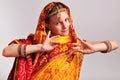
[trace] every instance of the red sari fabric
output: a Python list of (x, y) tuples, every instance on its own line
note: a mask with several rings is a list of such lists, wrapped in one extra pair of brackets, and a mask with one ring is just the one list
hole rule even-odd
[[(74, 28), (73, 30), (73, 25), (70, 25), (70, 35), (68, 36), (61, 36), (55, 40), (59, 42), (62, 43), (53, 50), (49, 52), (42, 52), (34, 53), (23, 58), (19, 57), (16, 57), (15, 60), (13, 67), (9, 75), (8, 80), (62, 80), (77, 80), (79, 79), (79, 75), (83, 58), (83, 54), (79, 52), (77, 52), (71, 51), (71, 47), (74, 46), (70, 43), (80, 43), (80, 41), (77, 37)], [(39, 18), (37, 28), (35, 34), (30, 34), (27, 39), (18, 39), (11, 42), (10, 44), (14, 43), (21, 44), (41, 44), (43, 43), (45, 39), (47, 34), (46, 32), (46, 28), (47, 24), (45, 23), (45, 19), (47, 16), (49, 12), (56, 4), (60, 4), (64, 6), (67, 10), (70, 17), (71, 24), (72, 22), (72, 17), (71, 17), (69, 8), (65, 5), (59, 2), (52, 2), (45, 6), (45, 7), (42, 11)]]
[[(13, 67), (8, 77), (8, 80), (30, 80), (31, 75), (32, 71), (32, 59), (30, 55), (28, 55), (28, 56), (24, 58), (20, 57), (16, 57), (14, 63)], [(18, 44), (27, 44), (27, 45), (31, 44), (31, 41), (28, 39), (18, 39), (20, 40), (15, 40), (10, 43), (11, 44), (15, 44), (13, 43)]]

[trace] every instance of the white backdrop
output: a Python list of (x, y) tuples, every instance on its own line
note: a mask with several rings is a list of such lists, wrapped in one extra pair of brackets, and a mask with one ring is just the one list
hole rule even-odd
[[(63, 0), (54, 0), (55, 1), (60, 1), (64, 3), (70, 7), (72, 14), (75, 28), (79, 37), (83, 39), (92, 40), (116, 40), (120, 45), (120, 35), (119, 37), (120, 31), (120, 0), (77, 0), (73, 1)], [(0, 59), (0, 80), (6, 80), (9, 73), (11, 69), (13, 64), (14, 58), (7, 58), (2, 56), (2, 52), (3, 48), (7, 46), (9, 42), (13, 40), (13, 39), (22, 38), (26, 38), (29, 33), (34, 33), (35, 31), (39, 15), (44, 6), (53, 0), (4, 0), (0, 0), (0, 48), (0, 54), (1, 52)], [(94, 53), (96, 54), (86, 55), (84, 58), (81, 74), (81, 80), (120, 80), (120, 53), (119, 55), (120, 49), (116, 49), (118, 50), (112, 52), (108, 54)]]

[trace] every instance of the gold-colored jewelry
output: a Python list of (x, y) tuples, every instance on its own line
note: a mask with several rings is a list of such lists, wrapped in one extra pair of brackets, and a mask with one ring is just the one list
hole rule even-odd
[(27, 56), (26, 51), (26, 49), (27, 45), (25, 44), (23, 48), (23, 53), (25, 58)]
[(26, 57), (27, 56), (26, 51), (26, 46), (28, 45), (24, 44), (20, 44), (18, 47), (19, 58), (20, 57)]
[(48, 17), (49, 17), (55, 14), (63, 11), (67, 11), (67, 9), (66, 8), (63, 8), (59, 9), (49, 14)]
[(20, 43), (18, 46), (18, 53), (20, 58), (22, 56), (21, 51), (21, 49), (22, 45)]

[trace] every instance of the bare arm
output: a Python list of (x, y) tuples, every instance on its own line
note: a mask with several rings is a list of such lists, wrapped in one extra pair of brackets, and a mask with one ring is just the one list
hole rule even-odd
[[(3, 49), (3, 54), (2, 52), (3, 56), (8, 57), (19, 57), (19, 55), (18, 48), (19, 44), (12, 44), (8, 46)], [(27, 45), (26, 48), (26, 53), (27, 55), (32, 53), (42, 51), (42, 47), (41, 49), (42, 45), (40, 44), (36, 44), (38, 45)]]
[(112, 51), (118, 48), (118, 46), (117, 42), (110, 40), (112, 41), (108, 41), (109, 43), (109, 45), (103, 41), (82, 41), (81, 40), (82, 44), (74, 43), (75, 47), (74, 45), (73, 50), (78, 51), (79, 51), (85, 54), (89, 54), (97, 52), (106, 52), (107, 54), (108, 48), (110, 48), (109, 51)]
[[(104, 42), (105, 41), (86, 41), (89, 43), (94, 46), (93, 47), (93, 48), (95, 52), (101, 52), (106, 51), (108, 47), (107, 46)], [(116, 41), (110, 40), (109, 41), (111, 45), (111, 51), (112, 51), (118, 48), (118, 45)]]
[[(55, 38), (59, 36), (54, 36), (50, 38), (49, 35), (50, 37), (51, 32), (49, 32), (46, 38), (46, 39), (43, 44), (27, 45), (25, 50), (26, 54), (25, 52), (26, 55), (38, 52), (45, 51), (49, 51), (53, 49), (55, 48), (53, 47), (55, 47), (60, 44), (57, 42), (56, 42), (53, 41), (51, 40)], [(3, 49), (3, 54), (2, 52), (3, 56), (8, 57), (19, 57), (20, 56), (19, 53), (19, 49), (18, 51), (19, 45), (20, 44), (13, 44), (9, 45)]]

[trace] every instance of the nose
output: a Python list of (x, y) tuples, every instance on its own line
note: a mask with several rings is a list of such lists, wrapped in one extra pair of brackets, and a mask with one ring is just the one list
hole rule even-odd
[(65, 29), (67, 28), (67, 24), (63, 22), (62, 24), (62, 28)]

